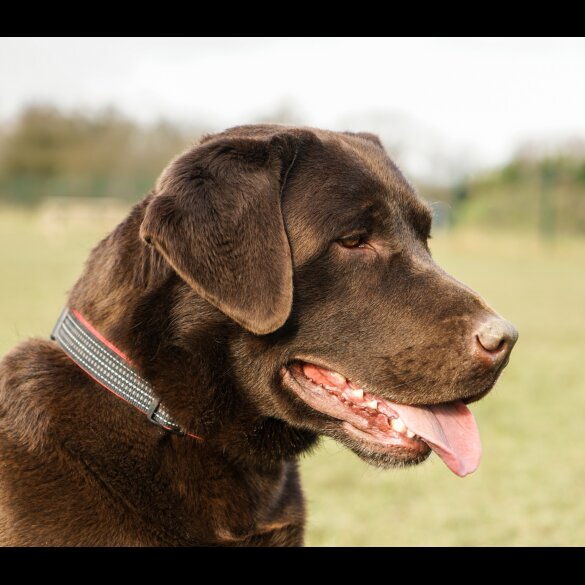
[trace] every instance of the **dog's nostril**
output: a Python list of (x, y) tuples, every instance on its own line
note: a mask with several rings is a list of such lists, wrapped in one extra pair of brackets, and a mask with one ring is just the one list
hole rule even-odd
[(480, 326), (476, 334), (476, 339), (481, 348), (485, 351), (495, 356), (511, 350), (515, 343), (518, 337), (518, 332), (512, 324), (504, 319), (496, 317), (493, 317), (483, 322)]
[(491, 353), (499, 353), (503, 349), (506, 344), (506, 340), (502, 339), (498, 342), (487, 337), (478, 335), (476, 335), (476, 340), (483, 350), (487, 351)]

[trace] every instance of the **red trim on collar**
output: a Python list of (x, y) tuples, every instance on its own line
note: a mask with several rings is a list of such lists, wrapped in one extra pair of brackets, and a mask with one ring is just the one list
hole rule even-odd
[(75, 309), (71, 309), (71, 312), (83, 323), (86, 328), (90, 330), (92, 334), (96, 337), (110, 349), (123, 359), (128, 362), (134, 367), (137, 365), (123, 352), (108, 340), (98, 331)]

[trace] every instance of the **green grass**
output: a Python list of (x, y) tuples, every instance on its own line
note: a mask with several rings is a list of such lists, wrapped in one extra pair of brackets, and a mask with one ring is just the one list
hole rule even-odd
[[(448, 271), (478, 290), (521, 331), (511, 362), (493, 394), (473, 408), (482, 433), (484, 456), (479, 471), (463, 480), (452, 475), (436, 457), (411, 470), (382, 471), (372, 468), (335, 443), (326, 441), (315, 454), (303, 460), (304, 486), (309, 508), (307, 545), (585, 545), (585, 421), (585, 240), (560, 240), (554, 247), (544, 248), (528, 236), (461, 232), (438, 235), (432, 242), (433, 255)], [(63, 229), (40, 220), (39, 216), (0, 208), (0, 354), (30, 335), (47, 336), (90, 248), (113, 226), (80, 220)]]

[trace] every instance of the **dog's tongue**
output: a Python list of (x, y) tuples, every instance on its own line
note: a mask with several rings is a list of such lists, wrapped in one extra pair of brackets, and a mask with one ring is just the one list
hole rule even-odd
[(461, 477), (471, 473), (477, 469), (481, 456), (481, 446), (478, 428), (472, 413), (461, 400), (447, 404), (424, 406), (419, 407), (392, 403), (392, 407), (399, 415), (410, 431), (420, 436), (441, 458), (454, 473)]

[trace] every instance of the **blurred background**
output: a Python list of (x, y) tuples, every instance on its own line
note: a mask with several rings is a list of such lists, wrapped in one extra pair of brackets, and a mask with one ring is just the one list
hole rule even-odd
[(521, 331), (511, 362), (493, 393), (474, 407), (484, 446), (483, 462), (476, 474), (461, 481), (434, 458), (414, 469), (382, 472), (366, 465), (338, 445), (328, 441), (302, 463), (309, 510), (307, 545), (585, 545), (585, 459), (583, 455), (585, 398), (585, 39), (233, 39), (78, 39), (0, 38), (0, 355), (30, 335), (46, 337), (91, 248), (145, 195), (168, 160), (206, 133), (243, 123), (274, 122), (377, 133), (405, 174), (434, 208), (432, 254), (444, 268), (477, 290)]

